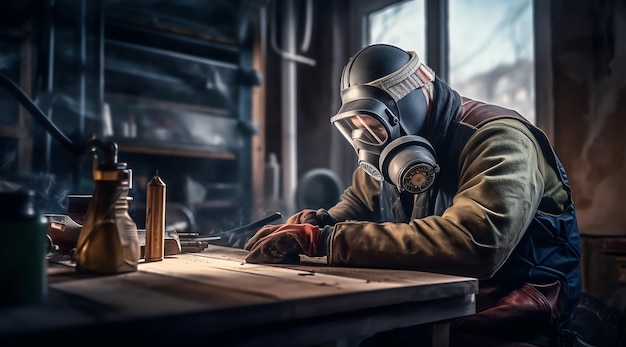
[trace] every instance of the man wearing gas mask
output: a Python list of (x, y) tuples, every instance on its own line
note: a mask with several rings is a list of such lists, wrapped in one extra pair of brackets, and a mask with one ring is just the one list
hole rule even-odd
[(459, 319), (451, 325), (451, 344), (486, 346), (508, 345), (553, 346), (563, 337), (581, 292), (580, 241), (574, 206), (565, 170), (544, 134), (514, 111), (462, 97), (437, 77), (415, 54), (390, 45), (377, 44), (363, 48), (352, 57), (344, 68), (341, 80), (341, 108), (331, 121), (356, 150), (359, 163), (352, 182), (336, 205), (327, 210), (303, 210), (290, 217), (285, 224), (267, 226), (258, 231), (243, 247), (250, 251), (245, 261), (252, 263), (297, 262), (300, 254), (327, 257), (329, 264), (371, 267), (408, 269), (476, 277), (480, 279), (480, 292), (477, 298), (477, 314)]

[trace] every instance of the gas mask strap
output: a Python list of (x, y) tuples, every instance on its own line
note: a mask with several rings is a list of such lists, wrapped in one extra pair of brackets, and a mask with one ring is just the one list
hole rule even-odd
[(412, 91), (423, 87), (431, 82), (435, 80), (435, 74), (433, 70), (426, 65), (421, 63), (417, 54), (413, 51), (408, 51), (411, 57), (409, 61), (399, 69), (385, 76), (370, 82), (366, 84), (382, 89), (387, 92), (397, 102)]
[(415, 219), (427, 217), (429, 214), (429, 202), (430, 194), (427, 192), (423, 192), (419, 194), (414, 194), (414, 205), (411, 216), (411, 219)]

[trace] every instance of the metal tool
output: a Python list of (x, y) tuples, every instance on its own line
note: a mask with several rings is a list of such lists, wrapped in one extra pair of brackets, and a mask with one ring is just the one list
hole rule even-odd
[[(174, 230), (165, 230), (164, 234), (163, 251), (163, 255), (166, 256), (176, 255), (183, 252), (183, 243), (179, 234)], [(139, 242), (141, 249), (141, 256), (145, 261), (146, 247), (146, 229), (138, 229), (138, 234)]]
[(58, 251), (63, 254), (69, 254), (71, 250), (75, 247), (81, 231), (82, 225), (78, 223), (68, 215), (56, 214), (42, 214), (47, 223), (47, 234), (50, 236), (52, 243), (58, 247)]
[(216, 244), (237, 248), (243, 248), (247, 240), (262, 227), (282, 218), (284, 216), (279, 212), (275, 212), (271, 214), (253, 222), (230, 230), (224, 231), (211, 235), (195, 237), (193, 240), (197, 242), (207, 242), (211, 241)]
[[(209, 238), (217, 236), (221, 237), (231, 235), (240, 234), (244, 233), (248, 231), (252, 231), (256, 232), (259, 228), (279, 219), (282, 218), (282, 214), (279, 212), (274, 212), (272, 214), (250, 223), (233, 229), (221, 232), (213, 236), (209, 237)], [(202, 240), (203, 238), (201, 237), (196, 240)]]

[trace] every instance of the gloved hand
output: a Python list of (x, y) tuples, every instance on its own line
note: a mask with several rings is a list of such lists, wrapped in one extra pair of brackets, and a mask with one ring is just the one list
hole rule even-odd
[(333, 219), (330, 215), (326, 209), (321, 208), (317, 210), (309, 209), (305, 209), (293, 215), (287, 219), (286, 224), (309, 224), (316, 225), (322, 227), (328, 225), (334, 225), (335, 223)]
[(293, 263), (299, 261), (299, 254), (304, 254), (313, 257), (323, 255), (325, 238), (321, 237), (320, 227), (309, 224), (283, 224), (281, 225), (268, 225), (259, 230), (246, 244), (244, 249), (251, 251), (245, 258), (246, 262), (253, 263)]
[(270, 224), (264, 226), (260, 229), (248, 240), (244, 246), (244, 249), (250, 251), (255, 244), (261, 239), (273, 233), (279, 229), (281, 227), (285, 225), (286, 224), (278, 224), (274, 225)]

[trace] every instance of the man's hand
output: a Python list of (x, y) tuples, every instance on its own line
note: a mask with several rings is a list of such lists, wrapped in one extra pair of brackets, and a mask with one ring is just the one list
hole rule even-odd
[(262, 238), (274, 232), (279, 228), (284, 225), (289, 224), (308, 224), (317, 225), (316, 220), (315, 222), (316, 211), (311, 209), (305, 209), (298, 212), (288, 218), (284, 224), (278, 224), (274, 225), (270, 224), (264, 226), (255, 233), (245, 244), (244, 249), (250, 250), (255, 243), (256, 243)]
[(312, 257), (325, 255), (323, 253), (325, 239), (324, 241), (320, 236), (321, 232), (319, 227), (309, 224), (284, 224), (280, 225), (269, 225), (264, 227), (255, 234), (246, 244), (244, 248), (250, 251), (245, 260), (250, 263), (293, 263), (299, 261), (299, 254), (304, 254)]
[(248, 240), (244, 246), (244, 249), (250, 251), (255, 244), (261, 239), (269, 235), (277, 230), (282, 226), (285, 224), (278, 224), (274, 225), (270, 224), (264, 226), (260, 229)]

